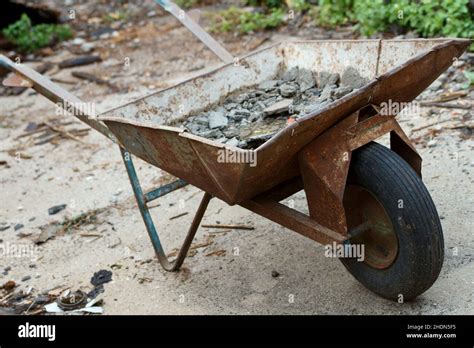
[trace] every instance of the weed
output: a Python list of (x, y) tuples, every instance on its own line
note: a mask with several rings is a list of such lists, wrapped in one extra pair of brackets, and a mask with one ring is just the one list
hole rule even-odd
[(18, 21), (10, 25), (2, 31), (4, 36), (17, 47), (20, 51), (30, 53), (47, 46), (53, 45), (54, 43), (69, 39), (73, 36), (71, 28), (67, 25), (45, 24), (32, 25), (30, 18), (24, 13)]

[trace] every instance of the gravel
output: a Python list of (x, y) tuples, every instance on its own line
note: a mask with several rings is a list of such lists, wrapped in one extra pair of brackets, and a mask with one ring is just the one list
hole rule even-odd
[(355, 68), (350, 67), (345, 70), (342, 75), (323, 71), (318, 73), (305, 69), (294, 67), (273, 79), (264, 81), (253, 88), (227, 97), (222, 104), (210, 110), (189, 116), (180, 126), (193, 134), (220, 142), (230, 146), (251, 149), (255, 148), (261, 145), (290, 122), (327, 105), (340, 98), (365, 85), (368, 81), (360, 76)]

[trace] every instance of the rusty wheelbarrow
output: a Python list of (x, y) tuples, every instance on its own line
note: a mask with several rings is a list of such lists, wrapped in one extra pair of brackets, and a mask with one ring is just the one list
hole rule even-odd
[[(317, 242), (349, 250), (355, 246), (363, 246), (364, 255), (362, 263), (352, 256), (340, 259), (353, 276), (369, 289), (383, 297), (396, 300), (414, 298), (430, 288), (438, 276), (444, 259), (444, 245), (441, 224), (434, 204), (421, 179), (421, 158), (397, 122), (395, 112), (382, 112), (383, 105), (411, 102), (459, 57), (469, 45), (470, 40), (452, 39), (310, 41), (286, 42), (271, 46), (238, 58), (233, 57), (173, 3), (166, 2), (165, 7), (224, 61), (223, 65), (210, 72), (96, 116), (88, 114), (81, 106), (83, 102), (33, 70), (1, 56), (1, 66), (15, 72), (6, 81), (6, 85), (29, 86), (69, 111), (119, 145), (140, 212), (160, 263), (167, 271), (177, 271), (181, 266), (211, 198), (216, 197), (231, 205), (238, 204)], [(276, 76), (282, 68), (298, 67), (314, 71), (342, 72), (347, 66), (353, 66), (370, 82), (342, 98), (291, 123), (255, 150), (245, 150), (202, 138), (170, 125), (200, 110), (205, 110), (222, 102), (227, 95), (253, 86)], [(178, 256), (173, 262), (168, 261), (147, 206), (150, 202), (188, 184), (194, 185), (205, 192)], [(132, 160), (132, 154), (176, 176), (179, 180), (146, 193), (142, 191)], [(284, 199), (302, 190), (306, 193), (309, 216), (281, 203)], [(389, 133), (390, 149), (373, 141)], [(222, 160), (223, 150), (231, 158), (240, 160)]]

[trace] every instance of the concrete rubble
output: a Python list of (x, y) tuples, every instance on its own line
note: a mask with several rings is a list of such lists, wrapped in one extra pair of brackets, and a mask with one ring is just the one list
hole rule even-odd
[(303, 68), (293, 67), (274, 79), (263, 81), (252, 89), (229, 96), (222, 104), (213, 109), (188, 117), (180, 126), (193, 134), (233, 146), (249, 150), (258, 147), (287, 125), (289, 121), (295, 120), (324, 107), (367, 83), (366, 79), (360, 76), (357, 70), (353, 67), (349, 67), (341, 74), (322, 71), (318, 73)]

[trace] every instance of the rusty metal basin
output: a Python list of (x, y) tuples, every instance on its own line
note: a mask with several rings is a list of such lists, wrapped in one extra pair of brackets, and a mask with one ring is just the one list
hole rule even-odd
[[(410, 102), (415, 98), (452, 64), (454, 59), (462, 54), (471, 41), (460, 39), (416, 39), (412, 40), (375, 40), (311, 41), (285, 42), (258, 51), (241, 58), (235, 63), (227, 64), (213, 71), (103, 113), (99, 117), (107, 126), (123, 147), (140, 158), (231, 204), (241, 203), (300, 174), (296, 155), (301, 149), (324, 131), (357, 110), (369, 104), (378, 105), (384, 102)], [(367, 84), (322, 109), (309, 114), (284, 128), (271, 139), (255, 150), (243, 150), (193, 135), (171, 125), (195, 113), (218, 105), (231, 93), (249, 88), (261, 82), (275, 77), (281, 69), (288, 69), (296, 66), (316, 71), (326, 71), (342, 73), (348, 66), (356, 67), (361, 75), (369, 80)], [(242, 154), (248, 151), (254, 151), (256, 162), (219, 161), (222, 150), (237, 155), (233, 158), (251, 158)]]

